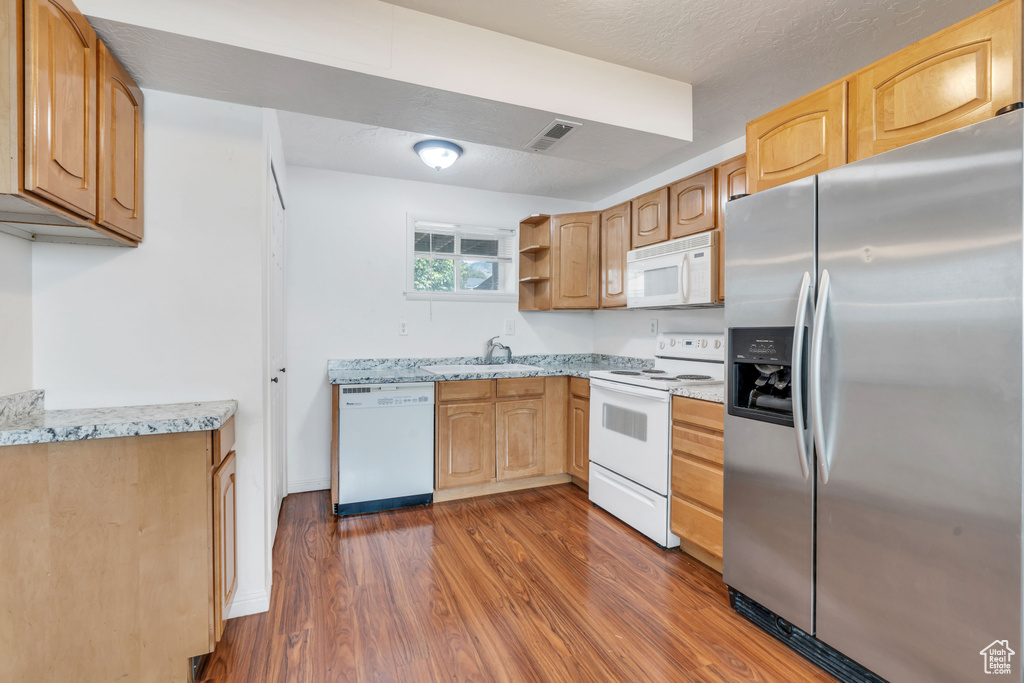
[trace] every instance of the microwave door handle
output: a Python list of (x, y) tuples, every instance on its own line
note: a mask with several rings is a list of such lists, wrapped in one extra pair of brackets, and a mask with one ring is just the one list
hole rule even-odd
[(689, 297), (689, 280), (690, 276), (689, 255), (688, 253), (684, 253), (681, 269), (681, 290), (683, 303), (688, 303)]

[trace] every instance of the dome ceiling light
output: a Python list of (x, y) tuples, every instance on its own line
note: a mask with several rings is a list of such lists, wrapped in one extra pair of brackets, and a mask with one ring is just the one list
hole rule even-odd
[(436, 170), (440, 170), (450, 167), (461, 155), (464, 151), (460, 146), (448, 141), (434, 139), (420, 141), (414, 145), (414, 150), (425, 164)]

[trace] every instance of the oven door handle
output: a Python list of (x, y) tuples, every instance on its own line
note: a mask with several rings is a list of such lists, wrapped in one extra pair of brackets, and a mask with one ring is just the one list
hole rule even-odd
[(806, 481), (809, 476), (809, 450), (806, 437), (806, 427), (803, 406), (803, 362), (805, 338), (806, 315), (809, 301), (810, 283), (810, 273), (805, 270), (797, 299), (797, 310), (795, 319), (791, 366), (791, 378), (794, 426), (796, 435), (798, 457), (802, 476)]
[(600, 379), (590, 379), (591, 387), (597, 387), (612, 393), (617, 393), (640, 397), (657, 401), (667, 403), (671, 400), (671, 393), (666, 390), (651, 389), (640, 387), (636, 387)]

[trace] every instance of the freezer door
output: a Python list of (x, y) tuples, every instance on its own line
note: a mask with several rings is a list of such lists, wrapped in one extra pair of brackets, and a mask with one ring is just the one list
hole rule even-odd
[[(810, 431), (729, 414), (727, 409), (725, 419), (724, 539), (723, 564), (725, 582), (810, 634), (814, 632), (813, 613), (814, 541), (813, 522), (815, 481)], [(810, 344), (811, 305), (799, 306), (797, 301), (813, 299), (815, 264), (815, 177), (810, 177), (731, 202), (727, 205), (725, 237), (726, 298), (725, 321), (727, 329), (753, 327), (795, 327), (799, 307), (806, 318), (801, 343)], [(727, 349), (726, 405), (736, 399), (732, 349)], [(798, 440), (804, 444), (802, 457)]]
[(985, 669), (996, 661), (988, 646), (1011, 648), (1012, 680), (1021, 681), (1021, 598), (1022, 146), (1022, 112), (1016, 112), (822, 174), (819, 178), (818, 254), (822, 282), (818, 305), (821, 321), (821, 480), (818, 487), (817, 637), (890, 681), (991, 681)]

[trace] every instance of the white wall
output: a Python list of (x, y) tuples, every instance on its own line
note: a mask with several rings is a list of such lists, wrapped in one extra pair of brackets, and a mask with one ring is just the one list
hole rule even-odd
[(26, 391), (33, 389), (32, 362), (32, 242), (0, 233), (0, 396)]
[(47, 408), (60, 408), (237, 399), (238, 496), (237, 501), (239, 580), (232, 616), (267, 609), (264, 487), (262, 279), (265, 226), (263, 115), (259, 109), (151, 91), (145, 92), (145, 145), (146, 235), (137, 250), (43, 243), (33, 246), (33, 310), (35, 326), (35, 384), (47, 391)]
[[(288, 298), (288, 467), (290, 492), (321, 489), (329, 486), (330, 390), (326, 375), (327, 359), (482, 355), (486, 338), (503, 334), (504, 319), (515, 320), (515, 336), (501, 339), (510, 344), (514, 353), (590, 353), (593, 346), (592, 315), (588, 312), (518, 312), (516, 303), (486, 303), (406, 301), (403, 293), (405, 285), (407, 212), (480, 220), (481, 224), (513, 227), (531, 213), (562, 213), (591, 209), (582, 202), (500, 193), (290, 166), (288, 180), (286, 289)], [(409, 336), (399, 336), (399, 321), (409, 322)]]

